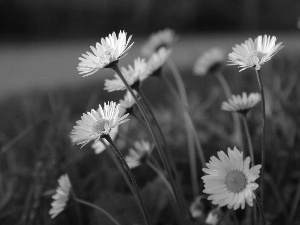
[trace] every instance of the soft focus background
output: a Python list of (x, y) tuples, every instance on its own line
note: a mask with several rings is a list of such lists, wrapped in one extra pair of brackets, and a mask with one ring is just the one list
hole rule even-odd
[[(119, 0), (50, 0), (5, 0), (0, 2), (1, 27), (0, 34), (0, 117), (0, 224), (110, 224), (102, 216), (85, 207), (72, 205), (56, 219), (51, 220), (48, 214), (52, 195), (57, 185), (57, 178), (66, 171), (70, 176), (77, 195), (105, 208), (124, 224), (143, 223), (131, 195), (108, 154), (95, 155), (89, 145), (83, 150), (71, 145), (69, 134), (75, 121), (85, 112), (106, 101), (122, 99), (123, 93), (108, 93), (103, 91), (103, 79), (113, 76), (110, 70), (102, 70), (91, 76), (83, 78), (77, 72), (78, 58), (99, 40), (114, 31), (125, 30), (135, 43), (127, 56), (119, 64), (125, 67), (141, 54), (141, 47), (152, 33), (165, 28), (172, 28), (179, 37), (171, 56), (182, 73), (190, 101), (192, 112), (207, 159), (218, 150), (235, 146), (227, 138), (232, 129), (230, 115), (220, 110), (220, 103), (225, 100), (222, 91), (214, 77), (199, 78), (193, 75), (192, 69), (197, 57), (212, 47), (220, 47), (228, 54), (235, 44), (240, 44), (250, 37), (254, 39), (259, 35), (267, 34), (275, 36), (286, 47), (261, 69), (266, 86), (268, 113), (267, 167), (268, 177), (266, 207), (266, 215), (271, 224), (300, 224), (300, 208), (295, 201), (300, 185), (299, 151), (300, 147), (299, 120), (300, 106), (299, 74), (300, 68), (300, 32), (297, 25), (300, 14), (300, 0), (187, 0)], [(159, 80), (151, 80), (144, 87), (174, 153), (174, 157), (180, 170), (188, 205), (192, 202), (186, 142), (179, 113), (175, 113), (173, 99), (164, 91), (165, 87)], [(134, 171), (147, 202), (151, 217), (159, 224), (176, 224), (173, 211), (162, 183), (149, 168), (144, 167)], [(252, 70), (239, 73), (237, 67), (224, 67), (224, 74), (234, 93), (259, 91), (256, 79)], [(257, 160), (259, 158), (261, 122), (260, 106), (250, 117), (250, 127), (255, 143)], [(122, 132), (130, 131), (131, 138), (144, 137), (136, 128), (142, 129), (133, 121)], [(202, 189), (201, 170), (199, 162), (199, 183)], [(289, 219), (294, 208), (294, 223)], [(243, 212), (238, 211), (238, 219), (243, 218)]]

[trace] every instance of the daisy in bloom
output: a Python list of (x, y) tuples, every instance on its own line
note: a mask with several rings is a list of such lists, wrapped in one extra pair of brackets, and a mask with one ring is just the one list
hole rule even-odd
[(254, 182), (259, 176), (261, 165), (257, 165), (249, 169), (250, 157), (248, 157), (243, 161), (243, 153), (241, 152), (235, 147), (232, 151), (229, 147), (228, 150), (228, 156), (222, 151), (217, 152), (219, 159), (213, 155), (210, 159), (209, 163), (206, 164), (208, 168), (203, 168), (203, 170), (207, 175), (203, 176), (202, 179), (204, 181), (204, 185), (205, 189), (202, 191), (208, 195), (209, 193), (208, 200), (212, 200), (212, 204), (218, 205), (221, 207), (226, 205), (229, 209), (233, 208), (235, 210), (241, 207), (244, 210), (246, 202), (249, 206), (253, 206), (253, 199), (255, 199), (255, 195), (253, 191), (257, 189), (259, 185)]
[(154, 75), (160, 72), (160, 71), (162, 67), (166, 62), (170, 55), (172, 51), (169, 49), (163, 48), (161, 48), (149, 58), (148, 63), (148, 75)]
[(126, 114), (122, 116), (119, 115), (119, 103), (117, 106), (115, 102), (111, 102), (107, 104), (104, 102), (104, 111), (99, 104), (99, 109), (96, 111), (93, 109), (89, 112), (81, 117), (81, 120), (76, 121), (77, 125), (73, 129), (71, 133), (71, 138), (73, 143), (82, 144), (81, 148), (92, 140), (99, 140), (102, 135), (106, 135), (110, 134), (111, 129), (116, 127), (123, 123), (129, 121), (125, 118), (130, 114)]
[(125, 53), (132, 47), (133, 43), (129, 45), (132, 35), (126, 41), (126, 35), (125, 31), (120, 31), (117, 38), (115, 31), (106, 38), (101, 38), (101, 43), (96, 43), (96, 47), (91, 46), (92, 53), (87, 51), (86, 54), (82, 54), (82, 57), (79, 57), (80, 62), (77, 68), (79, 72), (79, 74), (83, 74), (84, 76), (88, 76), (93, 74), (102, 68), (109, 68), (112, 64), (117, 62), (126, 55)]
[(242, 114), (246, 114), (255, 106), (262, 100), (261, 95), (258, 93), (252, 93), (247, 96), (248, 95), (244, 92), (243, 91), (242, 95), (232, 95), (230, 99), (229, 98), (227, 102), (223, 102), (221, 108), (226, 111), (237, 112)]
[(156, 52), (162, 47), (169, 49), (177, 40), (178, 39), (174, 31), (168, 28), (165, 29), (160, 31), (159, 31), (156, 33), (152, 34), (148, 41), (145, 43), (141, 50), (143, 55), (145, 56), (149, 56)]
[[(134, 60), (134, 64), (133, 66), (129, 65), (127, 70), (125, 67), (121, 67), (121, 71), (124, 77), (130, 86), (134, 89), (135, 85), (139, 85), (139, 82), (144, 80), (145, 74), (146, 73), (148, 73), (147, 66), (145, 59), (138, 58)], [(126, 87), (122, 81), (116, 73), (115, 76), (114, 74), (115, 79), (111, 80), (106, 79), (104, 84), (106, 88), (103, 88), (109, 92), (122, 90), (126, 90)]]
[[(103, 151), (107, 148), (105, 147), (110, 145), (109, 142), (108, 142), (104, 139), (103, 138), (101, 142), (100, 140), (94, 142), (92, 145), (93, 150), (94, 148), (95, 154), (99, 154), (103, 152)], [(114, 140), (116, 137), (118, 133), (118, 127), (114, 127), (116, 128), (112, 128), (110, 134), (111, 139)]]
[[(124, 99), (121, 99), (119, 102), (120, 106), (119, 109), (119, 113), (121, 114), (130, 113), (131, 109), (132, 109), (134, 104), (136, 104), (136, 103), (133, 97), (129, 91), (127, 91), (124, 97)], [(137, 93), (134, 89), (133, 91), (137, 96)]]
[(68, 175), (64, 174), (66, 175), (62, 175), (58, 180), (59, 185), (56, 191), (56, 194), (51, 197), (55, 200), (51, 203), (52, 208), (50, 209), (49, 214), (50, 214), (52, 219), (56, 217), (59, 213), (63, 211), (69, 198), (70, 191), (71, 189), (71, 184)]
[(203, 54), (203, 55), (199, 57), (195, 64), (194, 69), (194, 73), (197, 75), (203, 76), (209, 73), (213, 73), (218, 71), (219, 70), (220, 70), (223, 65), (225, 59), (225, 55), (223, 51), (221, 49), (217, 48), (213, 48), (211, 49)]
[(134, 148), (129, 149), (129, 152), (125, 159), (128, 165), (131, 169), (136, 167), (140, 165), (144, 162), (146, 162), (151, 153), (152, 150), (149, 142), (143, 141), (139, 141), (141, 142), (135, 142), (134, 144)]
[(237, 65), (243, 69), (239, 70), (241, 71), (254, 66), (256, 70), (260, 70), (261, 65), (270, 60), (277, 52), (283, 48), (282, 42), (275, 44), (276, 40), (276, 36), (271, 37), (266, 35), (263, 36), (265, 37), (259, 36), (254, 41), (250, 38), (240, 45), (233, 46), (233, 52), (229, 54), (229, 65)]

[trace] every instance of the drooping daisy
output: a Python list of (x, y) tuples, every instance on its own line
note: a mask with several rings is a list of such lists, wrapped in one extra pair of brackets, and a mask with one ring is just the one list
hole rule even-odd
[(130, 148), (128, 154), (125, 158), (126, 161), (128, 165), (131, 169), (136, 167), (147, 161), (150, 155), (152, 150), (149, 142), (145, 141), (138, 141), (134, 143), (134, 148)]
[(221, 69), (223, 65), (225, 59), (225, 55), (223, 51), (221, 49), (217, 48), (213, 48), (211, 49), (198, 58), (194, 66), (194, 73), (197, 75), (203, 76), (210, 73), (214, 73)]
[(63, 211), (69, 198), (69, 196), (71, 188), (71, 183), (67, 174), (63, 175), (58, 179), (58, 181), (59, 185), (56, 190), (56, 194), (51, 197), (55, 200), (51, 203), (52, 208), (50, 209), (49, 213), (52, 219), (56, 217), (59, 213)]
[(198, 219), (204, 216), (205, 207), (202, 201), (205, 197), (204, 195), (200, 195), (202, 196), (197, 196), (195, 200), (194, 200), (190, 206), (190, 213), (193, 219)]
[(178, 39), (174, 31), (168, 28), (165, 29), (160, 31), (159, 31), (156, 33), (152, 34), (148, 41), (145, 43), (141, 50), (143, 55), (145, 56), (149, 56), (155, 53), (161, 48), (163, 47), (169, 49)]
[[(119, 102), (120, 106), (119, 109), (119, 113), (121, 114), (130, 113), (133, 107), (136, 103), (133, 97), (129, 91), (127, 91), (124, 97), (124, 99), (121, 99)], [(133, 91), (137, 96), (137, 93), (134, 89)]]
[(92, 52), (86, 52), (86, 54), (82, 54), (83, 57), (79, 57), (80, 62), (78, 68), (79, 74), (83, 74), (84, 76), (88, 76), (93, 74), (102, 68), (109, 68), (114, 63), (118, 62), (121, 58), (125, 56), (127, 51), (132, 47), (133, 43), (129, 44), (132, 36), (131, 35), (126, 42), (126, 35), (125, 31), (120, 31), (117, 38), (115, 31), (106, 38), (101, 38), (101, 43), (96, 43), (96, 47), (91, 46)]
[(170, 55), (172, 51), (169, 49), (163, 48), (161, 48), (149, 58), (148, 63), (148, 75), (156, 75), (160, 74), (161, 69), (162, 67), (166, 62)]
[(107, 104), (104, 102), (104, 111), (99, 104), (99, 109), (96, 111), (93, 109), (89, 112), (81, 117), (81, 120), (76, 121), (77, 125), (73, 129), (70, 136), (74, 144), (76, 143), (82, 147), (88, 143), (93, 140), (98, 140), (103, 135), (107, 135), (110, 133), (111, 129), (116, 127), (123, 123), (129, 121), (125, 118), (129, 115), (128, 114), (122, 115), (124, 116), (119, 115), (119, 103), (117, 106), (115, 102), (111, 102)]
[(249, 206), (253, 206), (253, 199), (255, 199), (255, 195), (253, 191), (257, 189), (259, 185), (254, 182), (259, 176), (261, 165), (257, 165), (249, 169), (250, 157), (248, 157), (243, 161), (243, 153), (241, 152), (235, 147), (232, 151), (229, 147), (228, 150), (228, 156), (222, 151), (217, 152), (219, 159), (213, 155), (210, 159), (209, 163), (206, 164), (208, 168), (203, 168), (203, 170), (207, 175), (203, 176), (202, 179), (204, 181), (204, 185), (205, 189), (202, 191), (208, 195), (209, 193), (208, 200), (212, 200), (212, 204), (223, 206), (227, 205), (228, 208), (232, 208), (235, 210), (241, 207), (244, 210), (246, 202)]
[[(133, 68), (130, 64), (127, 69), (124, 67), (121, 68), (121, 71), (124, 77), (130, 86), (133, 88), (140, 84), (139, 83), (139, 82), (143, 81), (145, 76), (148, 76), (144, 73), (148, 73), (147, 66), (145, 59), (138, 58), (134, 60), (134, 63)], [(104, 84), (106, 88), (103, 88), (109, 92), (122, 90), (126, 90), (126, 87), (122, 81), (116, 73), (114, 76), (116, 78), (112, 80), (106, 79)]]
[[(103, 151), (107, 148), (105, 147), (110, 145), (109, 142), (108, 142), (104, 139), (96, 141), (92, 144), (92, 148), (94, 149), (95, 154), (99, 154), (103, 152)], [(112, 128), (110, 134), (111, 139), (114, 140), (116, 137), (118, 133), (118, 127), (114, 127), (116, 128)]]
[(264, 37), (258, 36), (254, 41), (250, 38), (240, 45), (233, 46), (233, 52), (229, 54), (229, 65), (237, 65), (243, 69), (239, 70), (241, 71), (254, 66), (256, 70), (260, 70), (261, 66), (266, 62), (270, 60), (279, 50), (283, 48), (282, 42), (275, 44), (277, 38), (274, 36), (271, 38), (270, 36), (264, 35)]
[(261, 95), (258, 93), (251, 93), (247, 96), (248, 95), (244, 92), (243, 91), (242, 95), (232, 95), (230, 99), (229, 98), (227, 102), (223, 102), (221, 108), (226, 111), (237, 112), (242, 114), (246, 114), (255, 106), (262, 100)]

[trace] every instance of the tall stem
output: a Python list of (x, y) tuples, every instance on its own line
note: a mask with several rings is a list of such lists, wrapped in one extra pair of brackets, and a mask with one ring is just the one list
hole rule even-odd
[(123, 165), (128, 175), (129, 176), (136, 194), (138, 198), (140, 205), (140, 206), (142, 209), (144, 218), (148, 225), (151, 225), (150, 220), (149, 218), (145, 207), (139, 190), (135, 179), (131, 171), (122, 154), (118, 149), (114, 143), (109, 135), (105, 135), (101, 138), (105, 138), (110, 144), (119, 158)]
[(246, 117), (246, 115), (242, 114), (244, 115), (241, 115), (243, 122), (244, 126), (247, 139), (248, 145), (249, 153), (251, 160), (251, 166), (253, 167), (255, 164), (254, 154), (253, 149), (252, 140), (250, 134), (248, 125)]
[(93, 204), (77, 198), (76, 197), (72, 198), (77, 202), (81, 204), (85, 205), (94, 209), (101, 212), (102, 213), (106, 216), (116, 225), (120, 225), (120, 223), (116, 220), (114, 219), (112, 215), (107, 212), (107, 211), (100, 207)]
[[(231, 114), (233, 119), (234, 125), (234, 136), (236, 140), (237, 144), (242, 145), (241, 131), (241, 126), (240, 121), (237, 114), (232, 112)], [(215, 74), (225, 94), (227, 99), (231, 98), (232, 94), (229, 86), (226, 80), (221, 72), (219, 72)], [(240, 146), (242, 147), (244, 146)]]
[(145, 120), (152, 137), (154, 141), (165, 169), (170, 180), (176, 198), (176, 202), (181, 215), (182, 223), (183, 224), (189, 224), (189, 222), (185, 215), (184, 216), (183, 210), (180, 206), (179, 196), (178, 191), (175, 184), (169, 165), (165, 157), (160, 144), (159, 143), (149, 119), (143, 106), (139, 101), (137, 97), (130, 86), (129, 85), (119, 69), (118, 64), (113, 64), (112, 68), (117, 74), (120, 78), (126, 87), (128, 91), (129, 91), (136, 102)]
[(266, 225), (266, 222), (264, 212), (262, 203), (259, 199), (259, 198), (255, 192), (254, 193), (256, 197), (255, 201), (256, 201), (258, 207), (261, 215), (261, 218), (263, 225)]
[(265, 140), (266, 126), (266, 122), (265, 105), (264, 90), (262, 82), (260, 70), (255, 70), (256, 72), (259, 85), (262, 98), (263, 114), (263, 128), (262, 137), (261, 156), (261, 162), (262, 166), (261, 171), (261, 200), (263, 206), (264, 200), (264, 181), (265, 163)]

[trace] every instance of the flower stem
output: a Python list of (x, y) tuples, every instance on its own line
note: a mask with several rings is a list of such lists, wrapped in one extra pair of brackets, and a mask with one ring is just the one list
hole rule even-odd
[(128, 175), (129, 176), (134, 189), (139, 201), (140, 205), (140, 206), (142, 209), (144, 218), (148, 225), (151, 225), (150, 220), (149, 218), (145, 207), (139, 190), (135, 179), (131, 171), (122, 154), (118, 149), (113, 141), (109, 135), (104, 135), (102, 138), (106, 139), (110, 144), (114, 150), (116, 154), (119, 158), (123, 165)]
[(265, 142), (266, 124), (265, 106), (264, 90), (262, 82), (260, 70), (255, 70), (256, 72), (259, 85), (262, 98), (263, 112), (263, 126), (262, 139), (261, 156), (261, 162), (262, 166), (261, 171), (261, 200), (263, 206), (264, 198), (264, 181), (265, 163)]
[[(232, 112), (231, 114), (233, 119), (234, 125), (234, 135), (235, 141), (236, 141), (238, 145), (242, 145), (241, 130), (241, 126), (240, 121), (237, 114)], [(219, 72), (215, 74), (225, 94), (227, 99), (230, 99), (232, 95), (230, 88), (226, 80), (221, 72)]]
[(291, 207), (290, 213), (288, 217), (289, 219), (289, 223), (287, 224), (292, 224), (293, 219), (296, 213), (298, 204), (299, 204), (300, 196), (300, 180), (299, 178), (297, 187), (296, 192), (296, 194), (294, 198), (294, 200)]
[(114, 219), (112, 215), (107, 212), (107, 211), (100, 207), (86, 201), (79, 199), (74, 196), (73, 200), (74, 199), (77, 202), (83, 205), (85, 205), (94, 209), (101, 212), (101, 213), (105, 215), (116, 225), (120, 225), (120, 223), (115, 219)]
[(147, 163), (148, 166), (154, 171), (158, 174), (161, 179), (165, 184), (167, 188), (168, 188), (170, 192), (173, 196), (174, 198), (174, 193), (172, 188), (169, 182), (161, 171), (152, 163), (148, 160)]
[(243, 122), (244, 126), (247, 139), (248, 145), (249, 153), (251, 160), (251, 166), (252, 168), (255, 164), (254, 154), (253, 149), (252, 140), (250, 134), (248, 125), (246, 117), (246, 115), (242, 114), (244, 115), (241, 115)]
[(264, 213), (263, 206), (259, 198), (255, 192), (252, 192), (255, 194), (256, 198), (257, 199), (255, 199), (259, 210), (261, 215), (261, 218), (263, 225), (266, 225), (266, 222)]
[(176, 199), (177, 206), (180, 212), (181, 216), (182, 224), (189, 224), (189, 222), (185, 215), (184, 216), (183, 210), (180, 206), (179, 199), (179, 193), (177, 189), (168, 163), (162, 150), (160, 143), (159, 143), (149, 119), (144, 108), (144, 107), (139, 101), (137, 97), (130, 86), (129, 85), (119, 69), (118, 65), (116, 64), (112, 66), (112, 68), (117, 74), (120, 78), (126, 87), (128, 91), (129, 91), (136, 102), (145, 120), (152, 137), (154, 141), (161, 159), (164, 167), (170, 180)]

